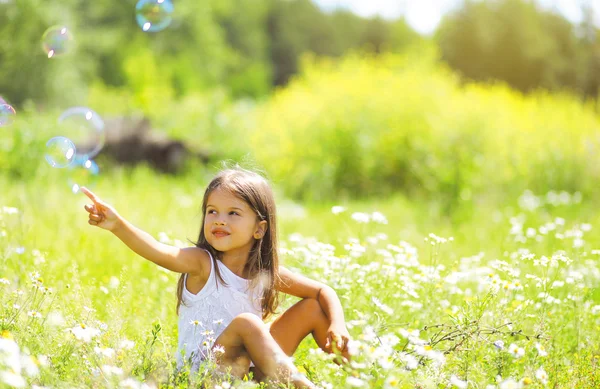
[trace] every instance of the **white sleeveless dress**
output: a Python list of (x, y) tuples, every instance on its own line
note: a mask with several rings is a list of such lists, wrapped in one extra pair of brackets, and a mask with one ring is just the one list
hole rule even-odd
[[(250, 281), (236, 275), (219, 260), (216, 261), (222, 277), (228, 285), (223, 285), (217, 278), (214, 268), (214, 261), (209, 252), (211, 268), (208, 280), (202, 289), (196, 294), (189, 292), (186, 286), (187, 273), (184, 277), (184, 286), (182, 294), (182, 303), (179, 309), (177, 367), (181, 367), (185, 361), (191, 361), (192, 370), (197, 369), (200, 362), (208, 356), (207, 351), (211, 349), (216, 339), (238, 314), (245, 313), (251, 313), (262, 319), (262, 310), (261, 305), (263, 288), (259, 285), (251, 290)], [(184, 354), (182, 359), (182, 349)]]

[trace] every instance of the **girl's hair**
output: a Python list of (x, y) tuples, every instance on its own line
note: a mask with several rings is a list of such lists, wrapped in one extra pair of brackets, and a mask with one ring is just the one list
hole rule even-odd
[[(263, 320), (274, 313), (279, 303), (279, 297), (274, 286), (280, 282), (278, 269), (279, 265), (277, 245), (276, 209), (273, 193), (266, 179), (257, 173), (236, 166), (236, 167), (223, 170), (217, 174), (209, 184), (204, 194), (202, 206), (203, 213), (199, 236), (196, 246), (210, 252), (213, 260), (213, 268), (217, 276), (217, 287), (219, 282), (225, 284), (216, 261), (221, 259), (222, 252), (215, 250), (208, 242), (204, 234), (204, 226), (208, 199), (210, 194), (217, 189), (225, 190), (247, 203), (256, 214), (259, 221), (267, 221), (267, 229), (262, 238), (256, 239), (250, 251), (243, 273), (251, 282), (252, 289), (259, 283), (264, 287), (261, 306), (262, 304)], [(181, 305), (185, 278), (183, 273), (179, 278), (177, 292), (177, 314)]]

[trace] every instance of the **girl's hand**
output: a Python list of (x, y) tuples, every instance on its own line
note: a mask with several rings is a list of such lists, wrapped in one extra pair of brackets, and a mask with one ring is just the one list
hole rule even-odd
[(327, 338), (325, 348), (330, 349), (334, 344), (340, 352), (344, 354), (347, 354), (348, 343), (350, 339), (350, 335), (345, 325), (344, 324), (332, 323), (329, 328), (327, 332)]
[(89, 213), (89, 217), (88, 224), (96, 226), (111, 231), (113, 231), (118, 225), (120, 218), (117, 212), (109, 205), (101, 200), (93, 193), (84, 187), (79, 188), (86, 196), (92, 200), (93, 204), (84, 206), (85, 210)]

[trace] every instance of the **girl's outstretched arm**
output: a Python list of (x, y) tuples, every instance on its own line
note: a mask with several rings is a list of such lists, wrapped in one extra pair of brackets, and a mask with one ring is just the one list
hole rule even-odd
[(326, 348), (330, 349), (334, 343), (339, 351), (346, 351), (350, 336), (346, 326), (343, 309), (340, 301), (335, 291), (330, 287), (322, 283), (292, 272), (284, 267), (279, 267), (279, 273), (281, 281), (277, 286), (277, 290), (287, 294), (293, 295), (302, 298), (311, 298), (317, 300), (326, 316), (328, 317), (331, 323), (327, 335)]
[(103, 201), (97, 196), (86, 188), (81, 187), (81, 191), (92, 200), (93, 205), (86, 205), (85, 208), (89, 215), (88, 223), (110, 231), (126, 244), (129, 248), (139, 255), (156, 264), (169, 270), (180, 273), (203, 274), (209, 269), (210, 264), (208, 254), (203, 250), (197, 247), (181, 248), (164, 244), (154, 239), (151, 235), (136, 227), (120, 216), (113, 207)]

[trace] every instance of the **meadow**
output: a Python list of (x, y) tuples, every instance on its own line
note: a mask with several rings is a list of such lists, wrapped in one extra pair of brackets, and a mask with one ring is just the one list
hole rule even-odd
[[(226, 100), (216, 107), (201, 103), (214, 97), (192, 96), (183, 101), (162, 103), (162, 108), (150, 97), (154, 123), (172, 136), (212, 149), (216, 159), (207, 166), (192, 165), (179, 176), (158, 175), (147, 167), (124, 168), (105, 162), (93, 190), (126, 218), (162, 241), (185, 246), (198, 237), (202, 193), (220, 158), (240, 160), (247, 154), (266, 170), (276, 187), (282, 264), (334, 287), (342, 301), (355, 355), (350, 365), (337, 366), (307, 338), (293, 359), (300, 369), (323, 388), (361, 387), (366, 388), (591, 388), (600, 386), (600, 215), (597, 211), (598, 137), (599, 120), (595, 105), (564, 95), (536, 94), (526, 97), (503, 86), (464, 85), (446, 69), (433, 64), (435, 55), (419, 52), (410, 57), (384, 56), (378, 59), (350, 57), (337, 64), (306, 59), (305, 74), (267, 100), (254, 105)], [(175, 314), (177, 274), (164, 271), (132, 253), (112, 235), (87, 225), (86, 196), (70, 192), (68, 169), (51, 169), (43, 159), (43, 145), (53, 128), (53, 112), (25, 111), (14, 125), (0, 132), (0, 296), (0, 382), (7, 387), (85, 388), (89, 387), (182, 388), (190, 386), (186, 374), (174, 374), (177, 318)], [(113, 113), (128, 105), (105, 90), (91, 94), (90, 103), (98, 112)], [(251, 380), (233, 381), (212, 374), (209, 365), (201, 373), (208, 388), (258, 388)], [(294, 298), (285, 298), (283, 308), (294, 303)]]

